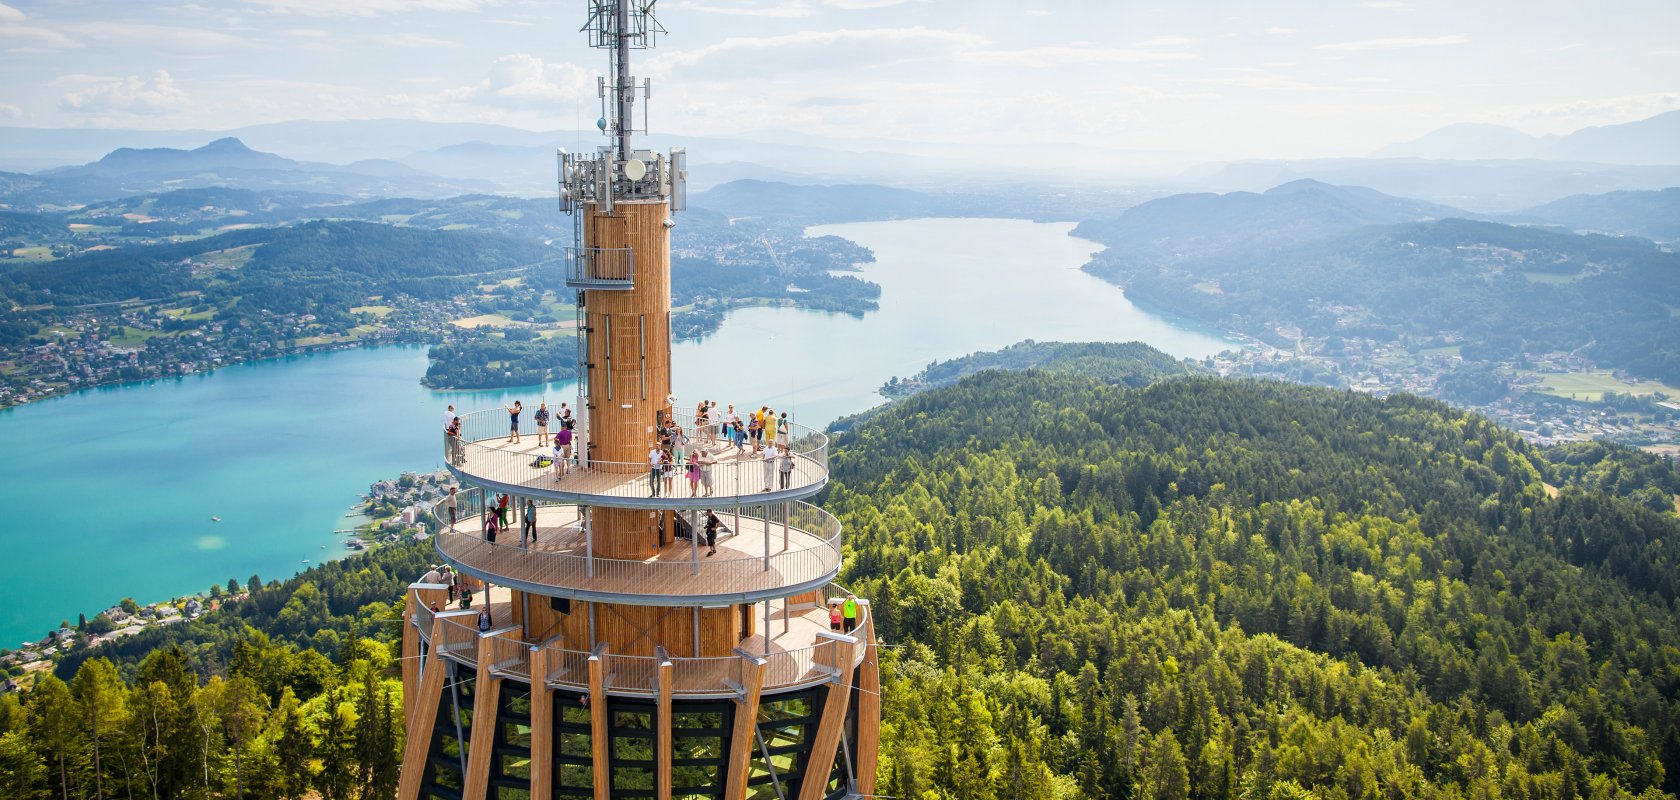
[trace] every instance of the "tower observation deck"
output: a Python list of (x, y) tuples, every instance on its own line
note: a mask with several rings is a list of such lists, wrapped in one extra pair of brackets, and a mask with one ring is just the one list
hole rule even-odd
[[(650, 87), (630, 76), (630, 53), (652, 47), (662, 30), (654, 16), (655, 0), (588, 0), (588, 43), (609, 53), (609, 72), (600, 80), (601, 128), (611, 142), (590, 153), (558, 153), (560, 211), (573, 220), (573, 242), (565, 251), (565, 283), (576, 291), (579, 385), (569, 459), (528, 430), (510, 437), (510, 413), (501, 408), (465, 413), (443, 441), (446, 465), (461, 486), (451, 502), (437, 507), (436, 551), (449, 570), (435, 570), (409, 587), (405, 609), (403, 674), (407, 735), (398, 799), (705, 798), (802, 800), (873, 796), (880, 722), (880, 685), (870, 604), (833, 587), (843, 561), (839, 520), (808, 501), (828, 482), (828, 438), (796, 423), (776, 427), (771, 453), (725, 443), (720, 412), (675, 408), (671, 366), (670, 231), (686, 200), (687, 158), (681, 149), (662, 154), (635, 147), (635, 103)], [(677, 465), (674, 492), (656, 463), (673, 444), (691, 457), (698, 485), (683, 493), (688, 463)], [(831, 609), (844, 608), (840, 630), (831, 629)], [(493, 531), (506, 508), (509, 528)]]

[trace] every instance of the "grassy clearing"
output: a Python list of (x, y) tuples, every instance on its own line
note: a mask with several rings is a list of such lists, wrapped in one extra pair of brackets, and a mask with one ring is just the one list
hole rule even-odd
[(248, 263), (254, 255), (258, 245), (249, 245), (205, 253), (195, 257), (194, 262), (196, 267), (208, 269), (238, 269)]
[(1680, 389), (1655, 381), (1623, 382), (1605, 370), (1579, 373), (1529, 373), (1542, 380), (1535, 391), (1565, 399), (1574, 399), (1589, 402), (1600, 402), (1605, 392), (1615, 392), (1623, 394), (1646, 395), (1659, 392), (1672, 396), (1680, 396)]
[(54, 260), (51, 252), (51, 248), (47, 246), (32, 246), (12, 249), (8, 260), (27, 262), (49, 261)]
[(1419, 351), (1419, 356), (1433, 356), (1444, 357), (1461, 356), (1462, 345), (1451, 345), (1438, 347), (1424, 348)]
[(366, 313), (382, 319), (392, 313), (394, 309), (390, 306), (376, 305), (367, 305), (349, 308), (350, 314), (357, 314)]
[(115, 337), (111, 337), (109, 341), (116, 346), (130, 348), (140, 347), (149, 339), (170, 335), (163, 332), (139, 329), (128, 326), (123, 326), (123, 335)]
[(517, 327), (528, 327), (529, 323), (516, 321), (502, 314), (488, 314), (454, 320), (452, 324), (462, 328), (490, 327), (494, 328)]

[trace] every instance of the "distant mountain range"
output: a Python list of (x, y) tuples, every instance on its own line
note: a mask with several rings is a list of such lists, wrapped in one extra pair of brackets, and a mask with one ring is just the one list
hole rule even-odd
[(1455, 161), (1414, 158), (1373, 158), (1241, 162), (1204, 165), (1181, 176), (1183, 183), (1214, 192), (1257, 191), (1299, 179), (1313, 179), (1337, 185), (1364, 186), (1389, 194), (1416, 198), (1484, 213), (1511, 212), (1574, 195), (1630, 190), (1656, 190), (1680, 185), (1680, 166), (1646, 166), (1523, 159)]
[(1585, 128), (1566, 135), (1533, 136), (1516, 129), (1498, 125), (1465, 123), (1446, 126), (1415, 140), (1387, 146), (1373, 153), (1378, 158), (1413, 158), (1467, 160), (1500, 159), (1534, 159), (1644, 165), (1680, 165), (1680, 111), (1671, 111), (1646, 119), (1620, 124)]
[[(1390, 341), (1442, 336), (1464, 343), (1463, 358), (1476, 362), (1506, 362), (1558, 352), (1579, 352), (1606, 366), (1668, 381), (1680, 381), (1680, 329), (1669, 310), (1680, 305), (1680, 257), (1642, 237), (1574, 233), (1475, 218), (1446, 206), (1386, 195), (1369, 189), (1298, 180), (1260, 194), (1180, 195), (1143, 203), (1113, 218), (1086, 221), (1074, 233), (1108, 245), (1084, 269), (1124, 287), (1132, 299), (1224, 329), (1237, 330), (1289, 348), (1298, 334)], [(1608, 219), (1646, 230), (1672, 224), (1675, 190), (1572, 198), (1510, 216), (1583, 230), (1601, 230)]]
[(236, 138), (221, 138), (193, 150), (170, 148), (118, 148), (96, 161), (82, 165), (56, 168), (34, 174), (0, 173), (0, 202), (16, 207), (78, 205), (114, 198), (186, 188), (227, 188), (272, 191), (298, 191), (355, 198), (399, 196), (440, 197), (495, 190), (495, 185), (481, 180), (442, 178), (390, 161), (370, 160), (342, 166), (298, 161), (252, 149)]
[(1332, 185), (1309, 178), (1278, 185), (1260, 194), (1247, 192), (1179, 194), (1143, 203), (1114, 218), (1087, 221), (1075, 228), (1074, 235), (1109, 244), (1117, 250), (1111, 257), (1142, 263), (1164, 263), (1235, 247), (1271, 247), (1314, 240), (1368, 226), (1470, 215), (1453, 207), (1388, 195), (1365, 187)]
[(1680, 188), (1669, 188), (1659, 191), (1621, 191), (1598, 195), (1575, 195), (1510, 215), (1513, 221), (1560, 225), (1579, 232), (1593, 232), (1647, 237), (1660, 242), (1680, 242)]

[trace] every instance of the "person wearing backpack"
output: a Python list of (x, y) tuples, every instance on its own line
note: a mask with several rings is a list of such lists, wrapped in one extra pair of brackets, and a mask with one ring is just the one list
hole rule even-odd
[(548, 433), (548, 428), (550, 420), (550, 413), (546, 406), (546, 402), (541, 402), (538, 409), (534, 415), (534, 420), (537, 427), (538, 438), (538, 446), (541, 447), (546, 445)]

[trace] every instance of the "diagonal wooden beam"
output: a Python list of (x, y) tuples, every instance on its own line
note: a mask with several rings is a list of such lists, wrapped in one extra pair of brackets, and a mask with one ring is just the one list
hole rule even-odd
[(530, 655), (531, 695), (531, 733), (530, 800), (551, 800), (553, 781), (554, 705), (553, 695), (547, 681), (548, 668), (548, 648), (540, 646), (533, 646)]
[(657, 707), (656, 738), (656, 800), (671, 800), (674, 741), (673, 736), (672, 702), (674, 667), (664, 648), (660, 646), (656, 648), (657, 661), (656, 680)]
[(760, 657), (738, 649), (734, 651), (741, 657), (741, 692), (737, 699), (729, 749), (729, 758), (725, 779), (725, 800), (745, 800), (747, 793), (750, 761), (754, 748), (759, 706), (767, 661)]
[[(424, 775), (426, 762), (432, 742), (437, 713), (449, 663), (434, 651), (427, 661), (419, 680), (419, 690), (414, 700), (414, 712), (408, 719), (403, 762), (399, 783), (398, 800), (417, 800)], [(442, 619), (434, 617), (429, 641), (436, 645), (442, 638)]]
[(805, 765), (801, 788), (797, 798), (822, 798), (834, 764), (849, 707), (857, 651), (862, 645), (858, 637), (822, 632), (818, 634), (831, 640), (825, 648), (833, 661), (829, 665), (839, 671), (834, 682), (830, 684), (822, 715), (809, 757)]
[(474, 711), (468, 751), (468, 766), (462, 800), (481, 800), (488, 795), (488, 774), (492, 762), (502, 678), (493, 672), (495, 634), (484, 634), (479, 637), (477, 651), (477, 671), (473, 695)]
[(878, 655), (878, 642), (873, 625), (872, 610), (866, 600), (860, 600), (864, 618), (864, 642), (867, 649), (860, 667), (856, 751), (854, 755), (856, 766), (857, 794), (863, 797), (874, 796), (876, 789), (881, 718), (881, 685)]
[(589, 696), (591, 717), (592, 759), (594, 791), (595, 800), (610, 800), (610, 738), (607, 695), (604, 686), (604, 667), (603, 658), (607, 649), (607, 643), (599, 643), (588, 659)]

